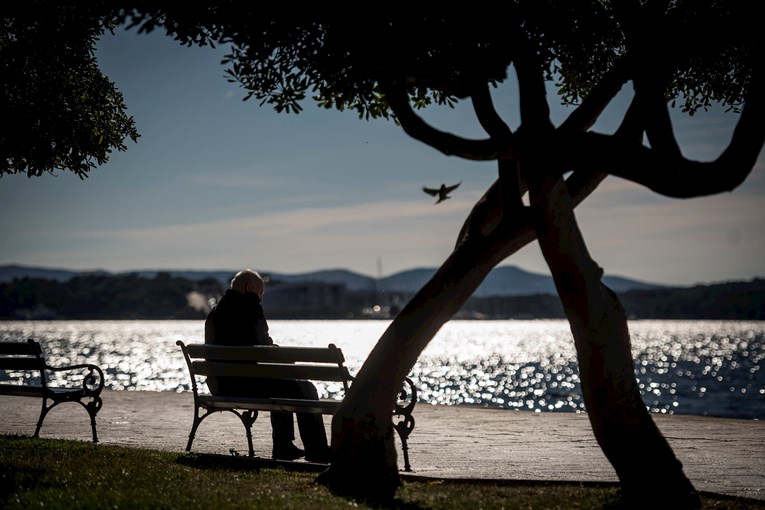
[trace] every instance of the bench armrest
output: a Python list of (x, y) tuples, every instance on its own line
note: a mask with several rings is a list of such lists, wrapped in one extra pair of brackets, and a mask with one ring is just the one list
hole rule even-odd
[(394, 404), (394, 414), (397, 415), (411, 416), (418, 399), (416, 387), (413, 381), (409, 377), (405, 377), (402, 387), (397, 396), (397, 400)]
[(80, 370), (87, 370), (87, 372), (84, 376), (82, 382), (82, 390), (84, 396), (99, 396), (104, 386), (104, 375), (102, 370), (99, 366), (92, 364), (81, 364), (66, 366), (55, 367), (46, 364), (45, 369), (49, 371), (58, 372)]

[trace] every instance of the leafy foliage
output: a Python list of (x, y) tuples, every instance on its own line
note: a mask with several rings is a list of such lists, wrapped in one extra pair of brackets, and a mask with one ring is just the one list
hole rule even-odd
[(68, 170), (83, 178), (94, 168), (106, 162), (113, 149), (126, 150), (124, 140), (128, 137), (134, 141), (138, 138), (133, 119), (127, 116), (123, 96), (99, 70), (94, 54), (95, 41), (113, 25), (97, 12), (52, 2), (32, 1), (4, 3), (0, 11), (0, 108), (3, 112), (3, 121), (0, 130), (0, 175), (23, 172), (32, 177), (58, 169)]
[(122, 14), (119, 20), (143, 31), (151, 31), (161, 26), (183, 44), (227, 44), (231, 50), (224, 60), (230, 81), (240, 83), (245, 90), (245, 100), (253, 98), (280, 111), (297, 113), (303, 109), (302, 103), (310, 97), (322, 107), (356, 111), (361, 118), (390, 118), (391, 114), (379, 84), (390, 80), (407, 84), (414, 106), (421, 108), (434, 104), (452, 105), (457, 99), (467, 97), (476, 84), (501, 82), (505, 79), (517, 45), (533, 33), (540, 57), (549, 67), (557, 56), (548, 42), (548, 32), (564, 42), (574, 41), (581, 48), (601, 48), (595, 54), (588, 53), (589, 63), (602, 69), (610, 63), (611, 44), (599, 38), (610, 33), (610, 22), (597, 1), (583, 0), (562, 3), (521, 0), (504, 4), (502, 17), (491, 10), (433, 12), (429, 9), (417, 8), (376, 14), (361, 21), (345, 14), (320, 8), (309, 8), (299, 13), (265, 10), (260, 6), (232, 3), (209, 5), (155, 7), (143, 4)]
[(502, 16), (490, 9), (432, 11), (421, 7), (378, 13), (362, 20), (322, 8), (309, 8), (296, 13), (231, 2), (192, 6), (143, 4), (121, 14), (120, 19), (149, 32), (161, 26), (183, 44), (227, 44), (232, 49), (224, 60), (229, 78), (246, 89), (244, 100), (253, 98), (280, 111), (298, 113), (309, 97), (323, 107), (354, 110), (363, 118), (389, 118), (391, 114), (378, 84), (390, 80), (406, 84), (415, 107), (449, 103), (469, 95), (474, 85), (502, 82), (520, 47), (532, 46), (551, 81), (556, 79), (562, 103), (577, 104), (619, 57), (629, 54), (643, 66), (665, 66), (673, 70), (666, 89), (668, 101), (683, 97), (683, 109), (691, 113), (716, 101), (738, 109), (762, 41), (751, 4), (740, 2), (695, 2), (691, 0), (645, 3), (598, 0), (517, 0), (503, 4)]

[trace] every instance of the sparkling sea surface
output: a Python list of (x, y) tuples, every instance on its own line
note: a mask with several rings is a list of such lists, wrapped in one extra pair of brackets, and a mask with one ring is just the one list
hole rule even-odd
[[(427, 347), (410, 374), (417, 387), (419, 402), (552, 412), (586, 412), (579, 385), (578, 364), (570, 330), (565, 320), (493, 321), (454, 320), (445, 325)], [(765, 372), (760, 369), (765, 351), (765, 321), (630, 321), (635, 372), (646, 405), (651, 412), (765, 420)], [(190, 381), (177, 340), (192, 343), (203, 343), (204, 321), (0, 321), (0, 341), (35, 339), (40, 341), (50, 365), (94, 363), (104, 369), (106, 386), (114, 390), (190, 392)], [(355, 373), (390, 322), (375, 320), (330, 320), (314, 321), (270, 320), (270, 333), (278, 345), (325, 346), (332, 342), (343, 350), (350, 373)], [(332, 395), (341, 388), (319, 386), (321, 395)]]

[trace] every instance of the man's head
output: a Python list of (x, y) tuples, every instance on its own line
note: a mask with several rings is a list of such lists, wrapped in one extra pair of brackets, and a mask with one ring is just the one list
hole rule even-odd
[(258, 273), (250, 269), (244, 269), (235, 275), (231, 282), (231, 289), (232, 289), (241, 293), (256, 293), (262, 301), (265, 288), (264, 281)]

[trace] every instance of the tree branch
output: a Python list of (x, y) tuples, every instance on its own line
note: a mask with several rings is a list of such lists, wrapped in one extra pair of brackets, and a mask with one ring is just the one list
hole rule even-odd
[(414, 112), (409, 103), (409, 98), (405, 89), (394, 83), (381, 84), (386, 100), (405, 132), (413, 138), (422, 142), (449, 156), (458, 156), (469, 160), (482, 161), (498, 159), (499, 153), (495, 140), (491, 139), (477, 140), (471, 140), (438, 130), (429, 125)]
[[(523, 206), (522, 197), (526, 190), (521, 188), (520, 175), (517, 162), (512, 154), (512, 150), (505, 151), (503, 149), (511, 146), (512, 138), (512, 131), (498, 114), (492, 100), (488, 84), (484, 83), (475, 87), (471, 95), (474, 110), (480, 123), (492, 139), (496, 141), (503, 154), (498, 161), (498, 172), (500, 187), (500, 207), (503, 212), (503, 218), (511, 211), (519, 211)], [(463, 237), (459, 235), (458, 241)]]
[(765, 133), (760, 127), (757, 133), (750, 129), (738, 130), (728, 148), (718, 159), (712, 162), (698, 162), (681, 157), (669, 158), (651, 149), (622, 141), (612, 136), (588, 133), (571, 140), (569, 150), (578, 152), (571, 168), (614, 175), (644, 186), (659, 194), (674, 198), (690, 198), (712, 195), (734, 190), (746, 179), (755, 164), (765, 138)]
[(522, 129), (537, 134), (541, 131), (552, 129), (552, 123), (550, 119), (550, 110), (547, 101), (543, 68), (538, 62), (534, 53), (527, 49), (527, 44), (520, 44), (523, 49), (521, 57), (514, 59), (519, 88), (521, 123)]
[(638, 145), (642, 144), (642, 141), (644, 132), (642, 120), (642, 115), (640, 110), (641, 104), (637, 97), (633, 97), (631, 102), (620, 125), (613, 136)]
[(561, 125), (559, 129), (564, 131), (581, 132), (586, 131), (592, 127), (600, 115), (629, 79), (628, 72), (628, 63), (624, 59), (614, 65), (598, 82), (583, 101), (580, 106), (575, 109)]
[(475, 87), (471, 96), (473, 107), (480, 124), (491, 138), (496, 140), (500, 143), (503, 141), (509, 141), (512, 135), (512, 131), (504, 121), (498, 114), (494, 106), (488, 84), (484, 83)]
[(675, 137), (664, 93), (665, 85), (664, 80), (643, 75), (642, 74), (634, 79), (636, 96), (640, 107), (639, 111), (644, 122), (644, 128), (651, 147), (664, 154), (671, 157), (681, 157), (681, 151)]
[(598, 172), (618, 176), (644, 186), (661, 195), (677, 198), (691, 198), (722, 193), (737, 188), (750, 174), (765, 143), (765, 124), (761, 120), (765, 114), (765, 100), (762, 96), (763, 84), (763, 68), (757, 68), (754, 73), (748, 92), (745, 104), (728, 146), (715, 161), (703, 162), (690, 160), (672, 150), (662, 151), (663, 144), (658, 148), (649, 148), (620, 136), (613, 136), (591, 133), (565, 135), (560, 149), (574, 158), (568, 168), (577, 169), (587, 172)]

